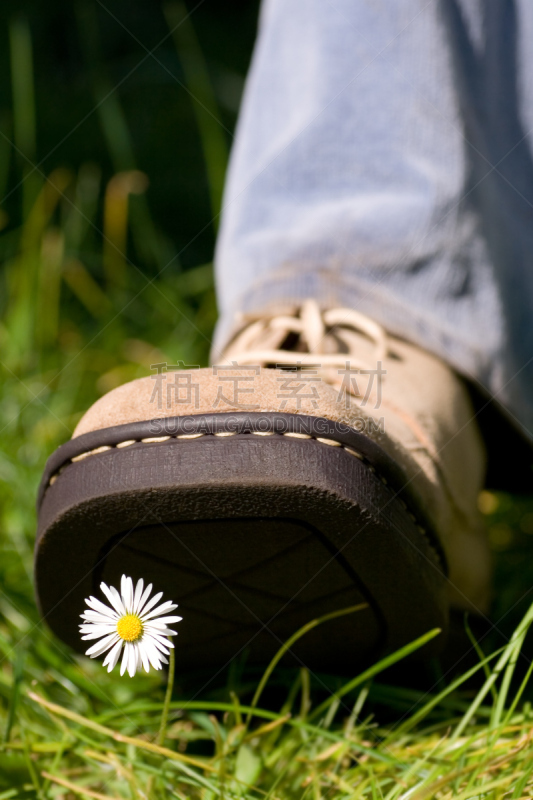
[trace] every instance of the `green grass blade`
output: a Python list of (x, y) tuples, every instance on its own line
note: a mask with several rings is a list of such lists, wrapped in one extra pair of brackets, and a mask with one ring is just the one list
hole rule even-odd
[[(10, 115), (4, 112), (0, 114), (0, 209), (3, 202), (4, 198), (8, 192), (8, 186), (9, 174), (12, 150), (11, 138), (11, 131), (12, 127)], [(7, 216), (4, 216), (6, 212), (3, 209), (0, 213), (0, 230), (4, 227), (7, 222)]]
[[(485, 654), (470, 628), (468, 621), (467, 613), (465, 611), (464, 620), (464, 624), (467, 635), (478, 656), (479, 660), (482, 661), (485, 659)], [(488, 664), (484, 664), (484, 671), (486, 679), (489, 679), (490, 671)], [(494, 686), (490, 690), (495, 703), (497, 700), (497, 693)]]
[(432, 697), (419, 711), (413, 714), (399, 726), (395, 730), (393, 734), (395, 738), (406, 733), (417, 725), (435, 708), (441, 704), (442, 700), (452, 693), (472, 677), (487, 664), (503, 651), (503, 647), (500, 650), (487, 656), (483, 661), (475, 665), (466, 672), (450, 683), (448, 687)]
[(336, 699), (342, 697), (360, 685), (365, 683), (376, 675), (382, 672), (410, 655), (418, 650), (441, 633), (441, 629), (437, 628), (432, 630), (384, 658), (347, 683), (338, 691), (316, 708), (311, 715), (311, 720), (321, 716)]
[[(255, 708), (262, 693), (262, 692), (275, 668), (281, 659), (299, 639), (317, 626), (336, 618), (357, 612), (367, 607), (367, 603), (363, 603), (333, 612), (311, 621), (302, 627), (297, 631), (283, 644), (271, 661), (264, 673), (261, 679), (251, 702), (251, 709)], [(253, 714), (249, 713), (246, 720), (245, 726), (247, 727)]]
[(493, 671), (480, 690), (466, 713), (452, 735), (452, 740), (456, 740), (463, 732), (473, 717), (477, 709), (498, 679), (503, 670), (515, 652), (515, 647), (517, 643), (529, 628), (533, 620), (533, 604), (532, 604), (515, 630), (509, 642), (505, 647)]
[(164, 11), (175, 42), (177, 52), (183, 68), (202, 143), (204, 159), (209, 187), (215, 231), (218, 226), (218, 218), (222, 204), (224, 181), (228, 158), (228, 150), (227, 135), (213, 91), (206, 62), (194, 30), (187, 8), (183, 2), (174, 2), (166, 5)]
[(524, 630), (519, 638), (518, 637), (511, 652), (511, 654), (504, 672), (500, 690), (498, 693), (496, 702), (493, 707), (493, 711), (491, 719), (491, 727), (496, 728), (500, 725), (511, 682), (527, 631), (528, 630)]
[[(112, 162), (117, 173), (138, 170), (133, 140), (126, 116), (123, 110), (118, 91), (110, 82), (105, 73), (105, 63), (100, 53), (98, 24), (95, 6), (79, 3), (76, 8), (81, 39), (88, 71), (91, 77), (98, 116)], [(131, 220), (131, 232), (137, 251), (144, 260), (157, 266), (165, 266), (173, 259), (176, 267), (179, 263), (165, 237), (157, 231), (144, 195), (140, 195), (131, 199), (129, 212)]]
[(36, 121), (32, 41), (29, 25), (26, 19), (20, 17), (12, 20), (9, 28), (11, 80), (12, 88), (14, 142), (23, 174), (23, 216), (27, 215), (34, 202), (42, 182), (38, 172), (33, 169), (36, 156)]
[(32, 45), (30, 29), (27, 20), (22, 18), (13, 19), (9, 27), (12, 90), (13, 98), (13, 119), (15, 143), (22, 156), (30, 160), (35, 159), (36, 145), (36, 127)]
[(17, 708), (20, 692), (20, 687), (23, 677), (24, 649), (18, 646), (15, 661), (13, 667), (13, 682), (12, 693), (10, 698), (9, 709), (4, 738), (4, 742), (9, 742)]

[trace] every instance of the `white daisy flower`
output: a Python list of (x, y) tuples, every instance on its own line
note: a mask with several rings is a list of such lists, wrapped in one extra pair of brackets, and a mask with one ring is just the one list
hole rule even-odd
[(174, 644), (166, 637), (176, 635), (175, 631), (168, 628), (169, 624), (178, 622), (183, 618), (178, 616), (161, 616), (176, 609), (177, 605), (168, 600), (155, 608), (164, 593), (161, 592), (148, 599), (152, 590), (152, 583), (143, 590), (144, 584), (141, 578), (134, 589), (132, 578), (123, 575), (121, 581), (121, 592), (101, 582), (100, 587), (111, 605), (111, 608), (92, 596), (85, 600), (88, 608), (81, 616), (85, 623), (79, 625), (82, 640), (100, 639), (86, 651), (86, 655), (95, 658), (109, 650), (103, 664), (110, 673), (119, 660), (123, 648), (120, 676), (127, 670), (131, 678), (142, 666), (148, 673), (151, 665), (157, 670), (161, 669), (163, 664), (168, 664), (167, 656)]

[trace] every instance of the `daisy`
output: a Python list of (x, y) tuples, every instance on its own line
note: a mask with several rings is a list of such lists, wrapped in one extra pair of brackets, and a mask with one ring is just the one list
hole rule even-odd
[(167, 655), (174, 646), (167, 636), (177, 635), (167, 625), (178, 622), (183, 618), (176, 616), (160, 616), (177, 608), (177, 604), (167, 601), (156, 607), (163, 593), (161, 592), (148, 599), (152, 590), (152, 583), (143, 590), (145, 584), (141, 578), (134, 589), (132, 578), (122, 575), (120, 595), (116, 588), (107, 586), (103, 581), (99, 586), (111, 604), (111, 608), (92, 596), (85, 600), (88, 608), (81, 616), (85, 623), (79, 625), (82, 640), (100, 639), (86, 651), (86, 655), (95, 658), (109, 650), (103, 664), (110, 673), (117, 663), (123, 649), (120, 676), (127, 670), (131, 678), (142, 665), (148, 673), (151, 665), (157, 670), (161, 669), (163, 664), (168, 664)]

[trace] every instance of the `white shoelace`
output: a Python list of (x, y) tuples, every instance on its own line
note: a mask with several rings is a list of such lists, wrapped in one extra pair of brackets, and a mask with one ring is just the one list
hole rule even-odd
[[(261, 366), (272, 365), (326, 369), (325, 378), (336, 383), (332, 368), (368, 369), (374, 369), (376, 362), (381, 361), (387, 356), (388, 350), (387, 334), (381, 326), (366, 316), (352, 309), (337, 308), (321, 311), (316, 300), (308, 299), (301, 305), (298, 315), (264, 315), (259, 318), (252, 318), (247, 326), (240, 331), (225, 352), (224, 363), (239, 366), (257, 365)], [(356, 352), (358, 337), (353, 334), (363, 334), (375, 346), (375, 364), (370, 364), (362, 361)], [(286, 350), (280, 347), (292, 333), (298, 336), (298, 350)], [(332, 336), (337, 340), (334, 345), (339, 352), (332, 352)], [(300, 346), (306, 346), (307, 352), (300, 352)], [(339, 348), (339, 339), (343, 346)]]

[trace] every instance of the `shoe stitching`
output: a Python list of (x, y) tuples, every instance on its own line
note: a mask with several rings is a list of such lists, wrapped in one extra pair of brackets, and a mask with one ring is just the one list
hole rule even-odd
[[(120, 449), (136, 444), (159, 444), (173, 439), (177, 440), (181, 439), (190, 440), (208, 436), (214, 436), (220, 438), (236, 435), (238, 432), (219, 432), (213, 433), (181, 434), (173, 436), (167, 436), (125, 440), (114, 445), (104, 445), (82, 453), (66, 461), (51, 477), (46, 488), (48, 488), (54, 484), (61, 473), (72, 463), (77, 463), (85, 458), (100, 454), (115, 448)], [(350, 447), (336, 440), (292, 432), (279, 433), (275, 431), (252, 432), (245, 435), (276, 436), (283, 436), (291, 438), (314, 440), (321, 444), (340, 448), (364, 463), (368, 470), (378, 478), (384, 486), (388, 486), (388, 482), (362, 454)], [(427, 529), (422, 525), (411, 511), (403, 499), (396, 497), (398, 501), (418, 530), (424, 537), (428, 545), (442, 567), (442, 558), (429, 539)]]

